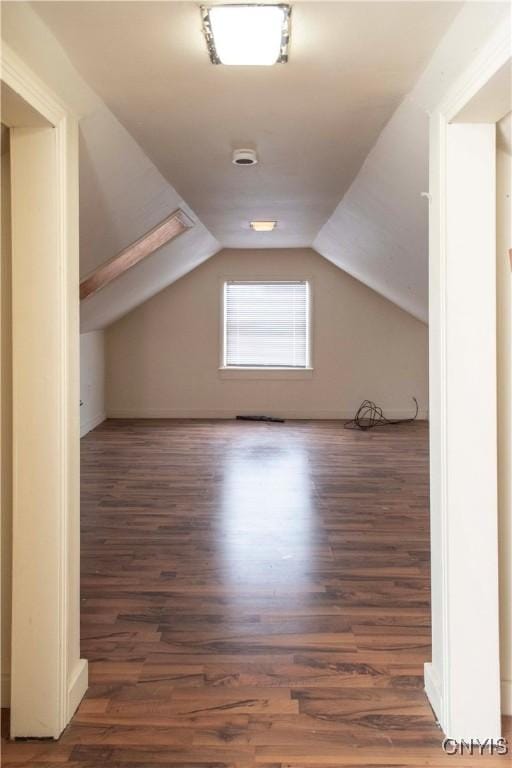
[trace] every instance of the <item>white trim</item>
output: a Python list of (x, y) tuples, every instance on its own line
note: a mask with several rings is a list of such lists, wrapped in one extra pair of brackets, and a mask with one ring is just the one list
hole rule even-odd
[(498, 27), (489, 41), (479, 52), (471, 64), (454, 84), (437, 107), (436, 111), (442, 114), (447, 122), (454, 120), (458, 114), (501, 68), (510, 58), (511, 53), (510, 32), (510, 21), (506, 18)]
[(221, 367), (218, 371), (218, 375), (220, 379), (251, 380), (303, 380), (312, 379), (314, 374), (314, 369), (309, 367), (301, 368), (275, 368), (269, 367), (265, 368), (235, 367)]
[(45, 84), (23, 61), (3, 40), (0, 55), (0, 79), (20, 96), (34, 109), (53, 125), (57, 126), (59, 122), (67, 117), (76, 117)]
[[(493, 149), (493, 126), (456, 124), (451, 125), (440, 115), (436, 115), (438, 165), (431, 163), (437, 172), (438, 187), (434, 199), (438, 228), (431, 241), (430, 251), (439, 275), (437, 317), (433, 317), (430, 326), (434, 335), (430, 347), (437, 359), (431, 360), (432, 371), (436, 368), (439, 380), (430, 390), (438, 393), (437, 414), (432, 421), (432, 437), (435, 442), (431, 455), (432, 465), (437, 467), (437, 485), (433, 485), (431, 499), (436, 517), (430, 529), (440, 533), (432, 536), (432, 554), (433, 572), (438, 588), (433, 590), (433, 626), (438, 628), (433, 637), (433, 660), (442, 695), (432, 702), (444, 732), (452, 738), (483, 738), (499, 736), (499, 717), (497, 573), (493, 573), (494, 558), (488, 554), (497, 550), (497, 533), (493, 526), (497, 517), (493, 445), (497, 442), (491, 428), (497, 422), (494, 411), (495, 371), (492, 364), (494, 327), (490, 318), (495, 316), (492, 271), (495, 260), (489, 259), (483, 246), (481, 262), (475, 254), (461, 253), (469, 225), (462, 214), (462, 206), (467, 205), (476, 241), (483, 240), (490, 253), (496, 253), (490, 230), (496, 223), (489, 211), (494, 202), (489, 197), (494, 170)], [(476, 305), (480, 299), (482, 332), (475, 335), (473, 392), (485, 392), (481, 399), (486, 405), (472, 428), (478, 430), (485, 460), (477, 491), (472, 494), (466, 484), (457, 446), (461, 449), (460, 413), (457, 395), (467, 378), (470, 368), (464, 346), (455, 342), (475, 330), (469, 323), (466, 335), (462, 327), (468, 304)], [(465, 582), (469, 584), (476, 565), (465, 562), (469, 546), (460, 548), (466, 531), (460, 528), (461, 507), (465, 509), (488, 556), (478, 561), (488, 617), (472, 635), (471, 643), (463, 638), (467, 628), (461, 614), (469, 595), (461, 591)], [(466, 165), (469, 182), (481, 194), (481, 217), (476, 216), (457, 183), (463, 149), (462, 132), (470, 132), (465, 141), (481, 146), (481, 155), (474, 151), (475, 164)], [(480, 647), (488, 658), (488, 674), (463, 672), (463, 665)], [(466, 275), (466, 290), (462, 293), (454, 271), (458, 269)], [(480, 510), (487, 509), (485, 520), (469, 500), (481, 497)], [(477, 687), (477, 680), (481, 680), (480, 696), (468, 694)], [(491, 597), (495, 577), (496, 608)], [(477, 275), (485, 293), (478, 294)], [(476, 375), (479, 359), (481, 375)]]
[[(447, 416), (447, 354), (446, 331), (447, 301), (445, 280), (440, 280), (437, 290), (439, 299), (437, 319), (431, 315), (437, 309), (431, 294), (434, 286), (429, 286), (429, 306), (430, 310), (429, 325), (429, 346), (431, 356), (438, 348), (439, 352), (437, 363), (437, 380), (429, 382), (430, 398), (436, 390), (439, 386), (439, 413), (430, 429), (431, 485), (431, 505), (435, 502), (432, 491), (432, 472), (438, 470), (439, 492), (439, 510), (441, 533), (441, 562), (448, 566), (447, 469), (447, 431), (445, 427)], [(430, 140), (430, 177), (431, 211), (429, 219), (429, 239), (431, 243), (436, 226), (438, 246), (437, 254), (439, 275), (446, 272), (446, 224), (445, 205), (435, 205), (433, 201), (446, 199), (446, 138), (447, 122), (442, 114), (434, 114), (431, 119)], [(449, 707), (450, 691), (446, 689), (444, 697), (442, 684), (438, 674), (432, 669), (433, 665), (425, 665), (425, 689), (440, 724), (446, 723)], [(440, 621), (442, 628), (442, 650), (443, 668), (449, 664), (450, 655), (448, 625), (448, 601), (443, 600)], [(448, 578), (448, 567), (443, 567), (441, 574), (441, 591), (444, 596), (449, 593)], [(437, 447), (439, 455), (436, 462), (433, 444), (436, 424), (440, 424), (440, 437)], [(437, 147), (437, 165), (432, 162), (432, 147)], [(435, 375), (432, 358), (429, 362), (430, 376)], [(432, 532), (434, 527), (431, 523), (431, 556), (433, 548)], [(430, 280), (434, 273), (432, 265), (429, 270)], [(439, 335), (437, 341), (432, 337), (437, 331)], [(432, 560), (432, 572), (436, 566)]]
[[(119, 409), (108, 410), (107, 419), (234, 419), (238, 415), (245, 415), (259, 413), (258, 408), (250, 409), (243, 408), (238, 410), (228, 409), (217, 409), (213, 410), (203, 409), (169, 409), (149, 408)], [(326, 409), (282, 410), (264, 409), (264, 415), (279, 417), (290, 420), (348, 420), (353, 418), (357, 407), (352, 410), (330, 410)], [(391, 419), (406, 418), (411, 418), (411, 408), (407, 409), (398, 409), (384, 410), (386, 416)], [(424, 421), (428, 419), (427, 411), (421, 410), (418, 414), (417, 420)]]
[(105, 412), (102, 412), (90, 418), (81, 423), (80, 428), (80, 438), (84, 437), (87, 434), (106, 420), (107, 416)]
[(424, 673), (425, 691), (433, 710), (439, 724), (442, 720), (444, 710), (443, 707), (441, 685), (436, 673), (431, 663), (424, 663)]
[(501, 680), (501, 705), (502, 715), (508, 716), (512, 716), (512, 680)]
[(88, 661), (80, 658), (71, 676), (67, 694), (67, 707), (68, 719), (71, 719), (79, 705), (87, 690), (88, 686)]
[(11, 704), (11, 687), (10, 672), (2, 672), (0, 678), (0, 684), (1, 688), (0, 693), (0, 707), (6, 709), (10, 708)]
[[(16, 665), (13, 657), (24, 632), (24, 622), (34, 608), (31, 603), (24, 605), (17, 620), (13, 617), (13, 645), (11, 736), (58, 737), (69, 721), (69, 690), (70, 638), (78, 632), (78, 612), (75, 617), (70, 614), (70, 605), (78, 589), (77, 571), (71, 574), (70, 565), (77, 558), (70, 552), (71, 540), (70, 516), (78, 512), (79, 467), (78, 460), (78, 414), (73, 418), (76, 407), (78, 384), (78, 175), (78, 133), (76, 116), (32, 71), (7, 45), (2, 44), (0, 65), (2, 81), (19, 96), (54, 128), (56, 194), (55, 221), (56, 242), (55, 258), (60, 267), (54, 283), (58, 306), (59, 344), (55, 356), (55, 389), (58, 393), (58, 411), (54, 422), (58, 456), (55, 481), (59, 488), (52, 519), (52, 533), (56, 547), (47, 556), (56, 558), (55, 593), (52, 597), (54, 610), (51, 628), (46, 639), (45, 651), (56, 661), (55, 695), (46, 700), (44, 713), (38, 709), (47, 691), (35, 689), (38, 704), (32, 706), (23, 679), (23, 649)], [(13, 583), (19, 590), (24, 582), (25, 570), (23, 532), (13, 526)], [(24, 488), (17, 473), (18, 444), (13, 434), (13, 455), (14, 459), (13, 498), (16, 505), (17, 490)], [(83, 692), (84, 670), (73, 685), (73, 691)], [(23, 402), (14, 400), (13, 417), (23, 413)], [(15, 347), (13, 351), (13, 374), (18, 374), (19, 363)], [(24, 332), (30, 340), (31, 333), (28, 325)], [(87, 661), (81, 660), (81, 666), (87, 668)], [(44, 570), (44, 560), (39, 567)], [(19, 550), (19, 564), (16, 556)]]
[(60, 602), (59, 611), (60, 628), (59, 633), (65, 639), (60, 656), (61, 708), (60, 726), (63, 731), (67, 723), (67, 689), (68, 667), (68, 593), (69, 533), (67, 507), (69, 499), (68, 454), (69, 449), (68, 436), (66, 427), (69, 401), (69, 375), (67, 359), (68, 353), (68, 300), (67, 296), (69, 227), (67, 198), (68, 188), (67, 166), (68, 162), (68, 148), (67, 143), (68, 121), (65, 114), (56, 125), (58, 193), (59, 237), (59, 259), (61, 264), (60, 277), (60, 296), (66, 296), (66, 300), (59, 303), (60, 317), (59, 327), (60, 335), (60, 358), (59, 367), (63, 373), (58, 382), (60, 393), (59, 431), (61, 436), (60, 457), (61, 512), (60, 519), (59, 598)]
[[(452, 737), (453, 695), (457, 692), (453, 678), (451, 636), (453, 625), (450, 607), (456, 607), (457, 596), (453, 594), (454, 572), (450, 554), (455, 552), (454, 532), (450, 526), (448, 498), (451, 491), (450, 472), (447, 467), (448, 453), (448, 408), (447, 307), (446, 276), (447, 268), (446, 255), (447, 233), (446, 218), (447, 196), (447, 135), (449, 124), (510, 58), (510, 23), (506, 20), (501, 23), (485, 46), (477, 53), (472, 63), (449, 91), (431, 115), (430, 194), (432, 200), (430, 223), (430, 249), (431, 256), (430, 275), (439, 274), (439, 285), (430, 285), (430, 325), (431, 373), (430, 390), (436, 410), (432, 418), (431, 441), (431, 476), (437, 483), (431, 482), (431, 504), (439, 525), (438, 549), (432, 569), (438, 592), (432, 596), (441, 595), (441, 606), (437, 605), (438, 615), (433, 615), (433, 625), (436, 629), (437, 669), (429, 664), (425, 665), (425, 685), (427, 694), (445, 732)], [(476, 738), (482, 734), (473, 732), (462, 736)], [(432, 551), (436, 544), (432, 537)]]

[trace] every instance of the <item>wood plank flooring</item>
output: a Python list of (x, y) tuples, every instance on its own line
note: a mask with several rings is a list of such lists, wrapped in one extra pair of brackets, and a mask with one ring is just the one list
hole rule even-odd
[(89, 659), (90, 691), (60, 741), (3, 743), (3, 765), (90, 768), (229, 768), (285, 768), (496, 765), (498, 758), (448, 757), (441, 749), (442, 738), (424, 694), (422, 668), (430, 654), (427, 426), (423, 423), (358, 432), (345, 430), (340, 422), (289, 422), (285, 424), (163, 421), (108, 421), (82, 440), (82, 655)]

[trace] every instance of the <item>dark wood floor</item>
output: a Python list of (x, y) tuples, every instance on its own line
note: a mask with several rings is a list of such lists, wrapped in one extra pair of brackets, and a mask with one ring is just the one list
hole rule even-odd
[(430, 654), (427, 426), (419, 423), (364, 433), (349, 431), (336, 422), (299, 422), (277, 425), (223, 422), (109, 421), (82, 440), (82, 654), (90, 660), (90, 688), (72, 723), (58, 742), (4, 744), (4, 766), (144, 768), (155, 765), (177, 768), (367, 766), (441, 766), (485, 764), (478, 758), (450, 758), (441, 751), (441, 736), (423, 692), (422, 666)]

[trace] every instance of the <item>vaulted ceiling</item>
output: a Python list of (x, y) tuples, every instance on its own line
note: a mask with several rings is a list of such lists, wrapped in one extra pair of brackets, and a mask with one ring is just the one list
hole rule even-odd
[[(388, 119), (424, 68), (434, 48), (460, 6), (453, 3), (426, 2), (298, 3), (293, 5), (290, 63), (271, 67), (231, 67), (211, 65), (206, 49), (198, 4), (190, 2), (37, 2), (34, 7), (58, 38), (78, 70), (144, 150), (165, 178), (175, 187), (218, 241), (225, 247), (285, 247), (309, 245), (341, 199)], [(231, 163), (232, 150), (236, 147), (256, 147), (261, 161), (256, 167), (240, 168)], [(250, 219), (278, 219), (279, 227), (271, 236), (250, 232)]]
[[(224, 247), (252, 248), (309, 246), (417, 317), (426, 319), (427, 304), (426, 205), (420, 194), (428, 185), (428, 112), (503, 14), (504, 3), (398, 2), (293, 2), (290, 63), (271, 67), (224, 67), (210, 64), (203, 38), (198, 4), (191, 2), (3, 2), (3, 37), (81, 116), (80, 202), (81, 224), (81, 275), (86, 275), (149, 230), (179, 206), (196, 222), (194, 227), (82, 304), (82, 329), (103, 328)], [(237, 146), (256, 148), (261, 162), (250, 169), (231, 165), (231, 152)], [(250, 219), (278, 219), (276, 232), (259, 234), (250, 231)]]

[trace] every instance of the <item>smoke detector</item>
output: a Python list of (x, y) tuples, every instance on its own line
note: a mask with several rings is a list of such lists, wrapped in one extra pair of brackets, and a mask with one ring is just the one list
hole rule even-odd
[(234, 149), (232, 160), (233, 164), (240, 166), (248, 166), (257, 164), (258, 160), (257, 154), (255, 150), (251, 149)]

